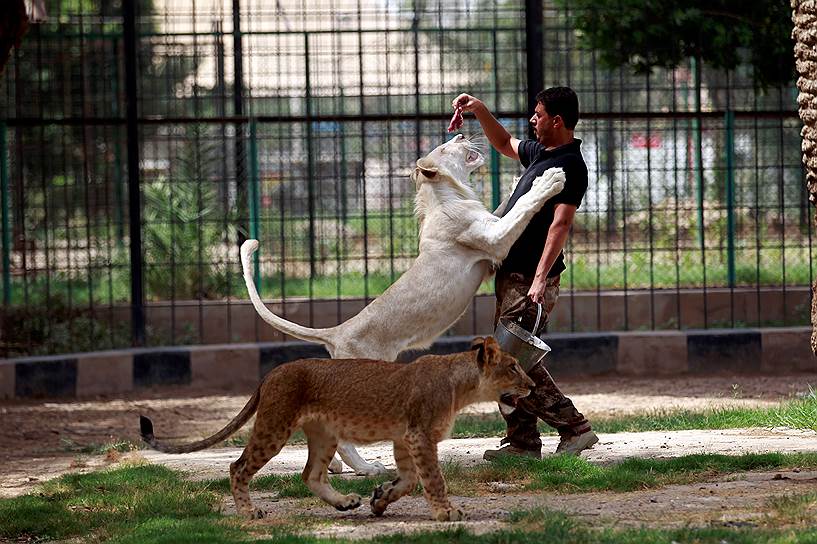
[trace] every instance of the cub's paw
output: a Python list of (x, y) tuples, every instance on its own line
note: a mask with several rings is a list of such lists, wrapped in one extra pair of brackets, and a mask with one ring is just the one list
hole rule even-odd
[(461, 521), (466, 519), (466, 515), (461, 509), (453, 507), (445, 510), (436, 511), (434, 519), (441, 522), (450, 521)]
[(334, 505), (337, 510), (344, 511), (355, 509), (361, 506), (362, 502), (361, 496), (357, 494), (348, 494), (340, 501)]
[(259, 508), (253, 508), (248, 517), (249, 517), (250, 520), (257, 520), (265, 518), (267, 514), (265, 511)]
[(388, 499), (389, 492), (392, 487), (391, 482), (387, 482), (378, 486), (374, 489), (370, 501), (370, 505), (372, 513), (377, 516), (382, 516), (390, 502)]
[(385, 474), (388, 472), (385, 466), (379, 462), (375, 461), (373, 462), (355, 469), (356, 475), (361, 476), (373, 477)]

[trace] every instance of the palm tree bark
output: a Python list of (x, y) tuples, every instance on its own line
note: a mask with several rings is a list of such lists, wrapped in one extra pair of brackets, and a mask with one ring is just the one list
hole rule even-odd
[(28, 28), (29, 21), (26, 10), (24, 0), (7, 0), (8, 2), (4, 9), (5, 13), (3, 17), (0, 17), (0, 74), (8, 61), (11, 48), (19, 45)]
[[(803, 161), (805, 166), (806, 182), (810, 202), (817, 205), (817, 0), (791, 0), (794, 26), (793, 34), (796, 65), (799, 76), (797, 83), (800, 92), (798, 98), (800, 117), (803, 123), (802, 136)], [(811, 313), (812, 329), (811, 344), (812, 350), (817, 356), (817, 295), (817, 280), (812, 286), (812, 304)]]

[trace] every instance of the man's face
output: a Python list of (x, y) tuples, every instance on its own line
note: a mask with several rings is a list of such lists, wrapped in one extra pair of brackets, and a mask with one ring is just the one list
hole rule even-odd
[(552, 117), (547, 113), (543, 104), (538, 101), (534, 113), (530, 119), (530, 122), (534, 129), (537, 141), (544, 145), (548, 145), (555, 139), (557, 125), (561, 123), (561, 116)]

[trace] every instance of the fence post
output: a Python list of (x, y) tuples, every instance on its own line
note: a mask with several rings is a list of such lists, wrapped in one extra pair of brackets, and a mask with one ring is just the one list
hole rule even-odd
[(735, 259), (735, 229), (734, 206), (734, 111), (728, 109), (725, 114), (726, 136), (726, 147), (725, 151), (726, 167), (726, 200), (727, 222), (727, 254), (728, 276), (728, 285), (733, 288), (736, 282)]
[(123, 4), (124, 44), (125, 48), (126, 128), (128, 155), (127, 165), (128, 177), (129, 223), (131, 279), (131, 303), (132, 339), (135, 346), (145, 345), (145, 333), (143, 275), (143, 260), (142, 256), (140, 178), (138, 129), (137, 106), (137, 48), (136, 25), (136, 0), (124, 0)]
[(695, 86), (695, 110), (698, 115), (693, 119), (695, 140), (695, 164), (697, 188), (697, 209), (699, 232), (698, 240), (701, 251), (702, 275), (702, 299), (704, 319), (704, 328), (708, 328), (708, 310), (707, 283), (706, 256), (704, 212), (705, 192), (703, 171), (704, 167), (702, 153), (702, 119), (700, 115), (702, 111), (702, 80), (700, 59), (693, 57), (691, 60)]
[[(250, 196), (250, 223), (249, 228), (250, 238), (259, 240), (259, 171), (257, 141), (257, 123), (254, 118), (250, 123)], [(261, 292), (261, 276), (259, 264), (259, 255), (257, 251), (253, 254), (254, 264), (254, 280), (259, 292)]]
[(499, 163), (500, 157), (498, 152), (491, 146), (490, 152), (491, 162), (491, 176), (492, 198), (492, 210), (496, 210), (501, 202), (500, 187), (500, 167)]
[[(492, 210), (497, 209), (501, 201), (501, 189), (499, 176), (500, 176), (499, 154), (491, 145), (490, 147), (491, 172)], [(492, 29), (493, 79), (494, 111), (499, 112), (501, 108), (500, 104), (498, 63), (499, 61), (497, 45), (497, 35), (496, 28)]]
[(9, 306), (11, 302), (10, 261), (10, 249), (11, 245), (10, 234), (9, 199), (8, 169), (7, 156), (7, 128), (5, 122), (0, 122), (0, 213), (2, 217), (2, 259), (3, 273), (2, 277), (3, 287), (3, 306)]
[(309, 293), (310, 303), (312, 299), (312, 285), (316, 275), (315, 217), (315, 159), (313, 147), (313, 109), (311, 87), (309, 33), (304, 32), (303, 36), (304, 40), (305, 76), (305, 106), (307, 143), (306, 141), (307, 157), (307, 179), (309, 230), (309, 252), (310, 272)]
[(245, 214), (247, 207), (246, 180), (247, 175), (246, 168), (246, 156), (244, 138), (244, 121), (240, 118), (244, 115), (243, 100), (243, 41), (240, 23), (241, 13), (240, 0), (232, 0), (234, 63), (234, 77), (233, 94), (234, 114), (238, 119), (235, 124), (235, 168), (236, 206), (238, 219), (237, 232), (237, 241), (239, 246), (245, 241), (248, 230), (245, 222), (248, 218)]
[[(543, 9), (542, 0), (525, 0), (526, 49), (527, 69), (527, 114), (531, 115), (536, 106), (536, 96), (543, 86), (544, 79), (543, 64)], [(533, 136), (533, 128), (529, 126), (529, 131)]]

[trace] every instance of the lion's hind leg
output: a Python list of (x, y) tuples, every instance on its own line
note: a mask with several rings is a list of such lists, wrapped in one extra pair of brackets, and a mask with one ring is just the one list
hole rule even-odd
[(258, 417), (247, 445), (239, 459), (230, 464), (231, 489), (235, 502), (237, 513), (251, 519), (260, 519), (266, 514), (261, 510), (253, 507), (248, 490), (250, 480), (270, 459), (279, 453), (292, 433), (293, 427), (285, 425), (276, 429)]
[(394, 456), (398, 471), (397, 478), (393, 481), (382, 484), (374, 490), (370, 503), (371, 509), (374, 514), (378, 516), (382, 515), (390, 504), (413, 491), (417, 484), (418, 479), (415, 465), (407, 446), (403, 443), (399, 442), (394, 442)]
[(311, 491), (323, 500), (341, 511), (357, 508), (361, 505), (361, 495), (353, 494), (343, 495), (333, 488), (328, 480), (327, 469), (335, 453), (338, 443), (337, 438), (331, 434), (318, 422), (311, 422), (303, 425), (303, 430), (307, 437), (308, 449), (308, 458), (307, 463), (302, 473), (302, 478)]

